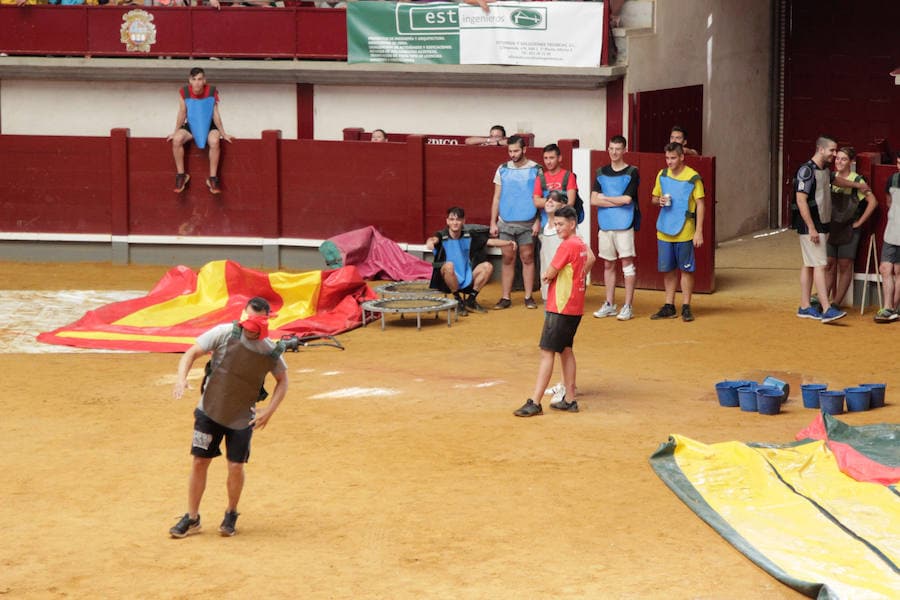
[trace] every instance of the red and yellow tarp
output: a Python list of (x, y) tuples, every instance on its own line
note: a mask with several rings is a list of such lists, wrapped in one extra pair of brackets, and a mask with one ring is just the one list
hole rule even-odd
[(239, 319), (248, 300), (255, 296), (263, 297), (270, 303), (274, 317), (270, 320), (270, 337), (277, 338), (283, 335), (334, 335), (359, 326), (362, 318), (360, 303), (376, 297), (354, 267), (299, 273), (276, 272), (267, 273), (246, 268), (233, 261), (215, 261), (207, 264), (196, 273), (185, 265), (172, 268), (146, 296), (105, 306), (89, 311), (75, 323), (38, 335), (37, 341), (85, 348), (161, 352), (183, 352), (193, 344), (197, 336), (216, 325)]
[[(850, 427), (827, 415), (822, 425), (828, 436), (781, 445), (749, 444), (741, 442), (727, 442), (707, 445), (675, 434), (650, 459), (654, 471), (684, 503), (743, 554), (780, 581), (809, 596), (824, 599), (897, 599), (900, 591), (900, 496), (892, 475), (900, 464), (900, 426), (890, 424)], [(829, 445), (833, 434), (880, 466), (868, 465), (864, 482), (847, 475)]]

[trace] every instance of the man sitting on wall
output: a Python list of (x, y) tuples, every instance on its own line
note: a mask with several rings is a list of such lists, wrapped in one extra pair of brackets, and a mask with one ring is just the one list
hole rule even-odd
[(165, 141), (171, 141), (176, 169), (175, 193), (182, 193), (190, 180), (190, 175), (186, 173), (184, 162), (184, 146), (193, 139), (201, 150), (209, 144), (209, 178), (205, 181), (212, 194), (221, 194), (218, 175), (218, 166), (221, 152), (220, 141), (224, 140), (231, 143), (235, 137), (225, 133), (218, 107), (219, 97), (216, 88), (207, 84), (204, 70), (196, 67), (190, 70), (189, 85), (182, 87), (180, 91), (178, 112), (175, 131), (167, 137)]

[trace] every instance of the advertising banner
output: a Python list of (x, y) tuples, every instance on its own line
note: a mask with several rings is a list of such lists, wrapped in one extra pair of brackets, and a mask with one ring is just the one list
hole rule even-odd
[(604, 27), (602, 2), (498, 2), (490, 4), (487, 14), (480, 7), (462, 4), (363, 1), (347, 3), (348, 62), (430, 64), (490, 64), (573, 67), (597, 67), (600, 63)]

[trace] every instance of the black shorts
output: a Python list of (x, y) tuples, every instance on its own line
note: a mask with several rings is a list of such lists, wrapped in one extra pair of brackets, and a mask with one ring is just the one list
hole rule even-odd
[[(183, 129), (191, 133), (191, 129), (188, 122), (186, 122), (182, 125), (181, 129)], [(216, 127), (215, 123), (211, 123), (209, 129), (210, 133), (212, 131), (217, 131), (217, 127)]]
[(245, 463), (249, 461), (250, 451), (250, 444), (254, 428), (250, 427), (240, 430), (236, 430), (225, 427), (217, 423), (199, 409), (195, 409), (194, 413), (195, 419), (191, 455), (206, 458), (214, 458), (221, 455), (220, 446), (223, 436), (226, 443), (226, 456), (228, 461), (235, 463)]
[[(452, 292), (447, 285), (441, 273), (441, 269), (446, 262), (435, 262), (433, 265), (433, 270), (431, 279), (429, 285), (429, 289), (435, 289), (447, 294)], [(468, 294), (474, 292), (473, 284), (471, 284), (465, 288), (460, 288), (457, 292)]]
[(567, 315), (551, 312), (546, 312), (544, 324), (539, 345), (541, 349), (561, 353), (567, 348), (573, 346), (574, 338), (580, 323), (582, 315)]

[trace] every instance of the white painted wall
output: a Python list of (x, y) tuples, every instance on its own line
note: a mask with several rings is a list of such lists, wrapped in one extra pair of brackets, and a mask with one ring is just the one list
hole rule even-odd
[(626, 93), (702, 84), (704, 88), (703, 152), (717, 157), (717, 238), (722, 240), (765, 227), (768, 219), (769, 159), (771, 149), (769, 142), (769, 72), (771, 30), (770, 17), (771, 0), (755, 2), (736, 2), (732, 0), (698, 0), (685, 1), (659, 0), (656, 4), (656, 32), (628, 37), (629, 70), (625, 80)]
[[(165, 137), (174, 130), (178, 106), (178, 85), (156, 83), (53, 81), (4, 79), (0, 84), (0, 113), (3, 134), (107, 136), (112, 128), (130, 128), (132, 137)], [(259, 139), (263, 130), (280, 128), (284, 139), (297, 139), (296, 87), (291, 84), (266, 85), (228, 84), (220, 88), (220, 112), (227, 132), (240, 138)]]
[(361, 127), (368, 131), (376, 128), (409, 133), (438, 133), (460, 135), (487, 135), (491, 125), (502, 124), (510, 135), (520, 130), (534, 132), (536, 145), (545, 145), (561, 139), (578, 138), (582, 147), (605, 147), (606, 99), (605, 89), (591, 90), (539, 90), (467, 88), (363, 87), (318, 85), (315, 89), (315, 135), (317, 139), (341, 140), (344, 127)]

